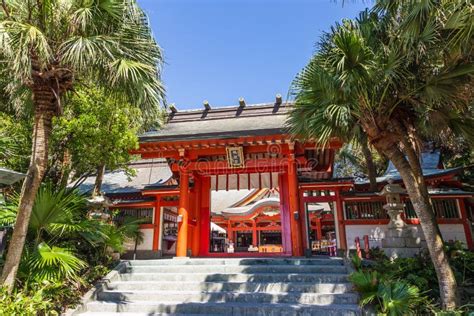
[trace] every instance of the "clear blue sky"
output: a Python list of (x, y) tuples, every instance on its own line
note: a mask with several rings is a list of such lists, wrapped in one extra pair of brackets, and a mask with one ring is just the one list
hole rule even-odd
[(247, 103), (260, 103), (273, 101), (276, 94), (281, 93), (285, 99), (292, 79), (307, 62), (314, 51), (316, 42), (323, 31), (327, 31), (332, 24), (344, 18), (352, 18), (372, 3), (369, 1), (335, 0), (137, 0), (149, 16), (155, 37), (164, 51), (166, 64), (164, 68), (163, 79), (167, 90), (168, 102), (173, 103), (180, 109), (199, 108), (204, 100), (209, 100), (211, 106), (222, 106), (238, 104), (238, 97), (244, 97)]

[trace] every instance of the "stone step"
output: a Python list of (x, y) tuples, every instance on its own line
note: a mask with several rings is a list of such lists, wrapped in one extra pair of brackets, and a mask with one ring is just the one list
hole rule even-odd
[(221, 291), (223, 292), (173, 291), (155, 291), (143, 290), (123, 291), (107, 290), (98, 294), (98, 300), (105, 301), (128, 301), (132, 302), (137, 301), (166, 302), (180, 302), (184, 303), (197, 302), (203, 302), (228, 303), (232, 302), (249, 303), (277, 303), (300, 304), (324, 305), (333, 304), (356, 304), (358, 300), (358, 296), (353, 293), (327, 294), (313, 293), (256, 293), (246, 292), (238, 293)]
[(281, 282), (302, 282), (325, 283), (335, 283), (348, 282), (347, 274), (335, 273), (337, 274), (325, 273), (259, 273), (255, 274), (239, 273), (215, 273), (211, 274), (201, 273), (133, 273), (126, 273), (120, 274), (120, 281), (157, 281), (180, 282), (224, 282), (228, 281), (233, 282), (268, 282), (272, 283)]
[(277, 258), (246, 258), (224, 259), (170, 259), (148, 260), (136, 260), (126, 261), (132, 266), (168, 266), (197, 265), (274, 265), (343, 265), (343, 260), (339, 258), (335, 258), (327, 257), (329, 258), (309, 259)]
[(243, 292), (265, 292), (269, 293), (292, 292), (327, 293), (346, 293), (352, 291), (352, 285), (349, 283), (324, 283), (302, 282), (293, 282), (285, 283), (279, 282), (273, 283), (265, 282), (176, 282), (154, 281), (127, 281), (123, 282), (114, 282), (107, 285), (109, 290), (119, 290), (123, 291), (132, 290), (144, 290), (161, 291), (165, 290), (172, 291), (199, 291), (216, 292), (220, 291)]
[(355, 304), (346, 304), (340, 305), (336, 304), (326, 305), (286, 304), (273, 303), (269, 304), (255, 303), (195, 303), (159, 302), (161, 303), (141, 301), (131, 302), (126, 301), (118, 302), (107, 302), (95, 301), (87, 304), (87, 311), (90, 313), (113, 313), (122, 312), (145, 313), (148, 315), (180, 315), (178, 314), (211, 315), (256, 315), (275, 316), (302, 315), (306, 316), (315, 315), (340, 316), (357, 316), (361, 315), (360, 308)]
[(173, 315), (177, 316), (182, 315), (250, 315), (274, 316), (305, 315), (361, 315), (361, 311), (357, 304), (358, 295), (352, 292), (352, 286), (348, 281), (347, 270), (341, 258), (319, 258), (315, 259), (295, 258), (236, 258), (226, 259), (195, 258), (189, 259), (140, 260), (124, 262), (126, 269), (110, 278), (96, 294), (96, 299), (85, 303), (83, 315), (97, 316), (118, 315), (128, 316)]
[[(159, 315), (156, 313), (145, 313), (123, 312), (84, 312), (86, 313), (82, 313), (79, 315), (86, 316), (142, 316)], [(159, 313), (160, 316), (166, 316), (170, 315), (175, 316), (201, 316), (204, 314), (194, 314), (186, 313), (188, 314), (176, 313), (169, 314), (167, 313)], [(219, 316), (219, 314), (208, 314), (206, 315), (213, 316)]]
[(253, 265), (249, 266), (231, 265), (206, 265), (184, 266), (166, 266), (144, 265), (142, 266), (132, 266), (126, 269), (128, 272), (137, 273), (193, 273), (210, 273), (208, 274), (222, 273), (289, 273), (346, 273), (347, 271), (345, 266), (331, 265), (304, 265), (300, 266), (294, 265)]

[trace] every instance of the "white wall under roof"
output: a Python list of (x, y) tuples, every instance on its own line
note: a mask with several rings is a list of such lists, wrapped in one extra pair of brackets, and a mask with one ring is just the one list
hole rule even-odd
[(216, 214), (242, 200), (251, 194), (255, 192), (255, 189), (251, 190), (239, 190), (219, 191), (211, 190), (211, 212)]
[[(140, 230), (143, 234), (143, 242), (139, 244), (138, 243), (137, 250), (152, 250), (153, 248), (153, 228), (147, 228), (145, 229), (140, 229)], [(134, 241), (129, 241), (124, 244), (126, 250), (133, 251), (135, 246)]]
[(255, 189), (270, 188), (277, 188), (279, 185), (278, 176), (277, 172), (250, 173), (215, 175), (211, 175), (211, 190), (241, 190)]

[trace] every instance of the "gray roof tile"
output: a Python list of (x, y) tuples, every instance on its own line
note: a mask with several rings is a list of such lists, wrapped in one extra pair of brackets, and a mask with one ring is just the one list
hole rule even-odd
[[(150, 159), (145, 162), (143, 161), (130, 164), (129, 167), (136, 170), (136, 175), (130, 178), (128, 176), (123, 170), (111, 172), (107, 172), (104, 176), (102, 187), (102, 191), (107, 194), (126, 193), (134, 193), (139, 192), (147, 186), (164, 186), (168, 180), (172, 177), (172, 173), (165, 159)], [(95, 181), (95, 176), (90, 176), (77, 188), (82, 192), (90, 192), (93, 188)]]
[[(435, 150), (433, 151), (427, 151), (422, 153), (421, 158), (421, 164), (422, 170), (424, 177), (430, 177), (439, 176), (456, 172), (462, 171), (463, 167), (444, 169), (438, 169), (441, 165), (440, 150)], [(400, 174), (391, 161), (390, 161), (386, 171), (383, 176), (377, 177), (377, 182), (380, 183), (386, 182), (390, 180), (395, 181), (401, 181), (401, 177)], [(357, 182), (357, 184), (366, 184), (370, 182), (366, 179)]]
[(288, 103), (277, 104), (267, 103), (268, 104), (248, 105), (243, 108), (238, 106), (221, 108), (214, 108), (210, 110), (191, 110), (180, 112), (170, 114), (167, 124), (160, 130), (154, 131), (150, 131), (140, 136), (140, 141), (164, 141), (181, 140), (208, 139), (217, 137), (221, 139), (248, 136), (253, 136), (277, 134), (285, 133), (286, 129), (285, 127), (286, 115), (292, 104)]
[(3, 185), (10, 185), (23, 179), (26, 175), (12, 170), (0, 167), (0, 187)]

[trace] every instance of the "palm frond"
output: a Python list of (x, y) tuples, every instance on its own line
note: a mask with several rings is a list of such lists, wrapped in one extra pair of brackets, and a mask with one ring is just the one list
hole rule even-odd
[[(150, 121), (159, 117), (160, 108), (165, 105), (165, 90), (161, 81), (161, 69), (163, 62), (162, 51), (154, 39), (146, 16), (134, 0), (44, 1), (39, 5), (30, 5), (29, 1), (9, 0), (5, 4), (9, 10), (9, 15), (0, 14), (0, 56), (6, 61), (4, 70), (13, 80), (22, 84), (30, 83), (32, 76), (57, 77), (59, 84), (62, 80), (71, 81), (64, 84), (67, 88), (90, 80), (129, 103), (142, 109), (144, 114), (150, 116)], [(43, 74), (44, 69), (49, 73)]]
[(112, 37), (104, 35), (95, 35), (93, 36), (75, 36), (70, 38), (61, 45), (60, 52), (64, 62), (70, 65), (78, 71), (86, 73), (95, 66), (110, 62), (114, 57), (114, 55), (118, 49), (116, 40)]
[(12, 226), (16, 222), (17, 210), (16, 206), (10, 205), (0, 205), (0, 226)]
[(404, 282), (400, 281), (394, 282), (384, 282), (380, 284), (377, 293), (377, 295), (381, 298), (383, 307), (383, 311), (389, 315), (394, 316), (400, 316), (409, 314), (413, 307), (420, 302), (420, 291), (416, 286), (410, 285)]
[(35, 279), (40, 281), (44, 280), (57, 281), (65, 278), (72, 279), (76, 278), (78, 273), (82, 268), (86, 267), (86, 263), (75, 256), (70, 249), (62, 248), (55, 246), (51, 247), (47, 244), (43, 242), (38, 245), (37, 249), (34, 250), (27, 259), (26, 265), (30, 270), (30, 275)]
[(363, 306), (371, 303), (377, 298), (380, 279), (380, 277), (376, 271), (369, 272), (365, 271), (356, 271), (349, 276), (349, 280), (353, 283), (357, 291), (361, 296), (360, 305)]
[[(41, 29), (33, 25), (16, 21), (8, 20), (0, 21), (0, 40), (4, 46), (2, 52), (12, 60), (12, 69), (18, 77), (27, 79), (31, 77), (31, 70), (34, 65), (35, 68), (40, 67), (35, 71), (40, 71), (45, 68), (52, 58), (52, 50), (47, 38)], [(30, 54), (34, 51), (34, 55)]]
[(66, 232), (77, 231), (79, 223), (75, 222), (74, 218), (78, 216), (77, 215), (85, 206), (85, 198), (73, 191), (70, 191), (64, 188), (57, 191), (54, 190), (51, 184), (46, 184), (40, 188), (35, 201), (30, 221), (30, 229), (37, 231), (41, 230), (45, 230), (56, 237), (61, 235)]

